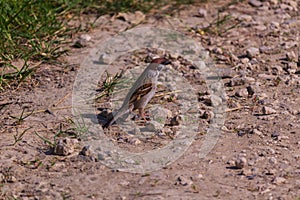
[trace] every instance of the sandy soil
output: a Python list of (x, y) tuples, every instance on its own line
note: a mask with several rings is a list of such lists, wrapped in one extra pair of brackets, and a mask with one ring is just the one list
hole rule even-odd
[[(242, 2), (205, 3), (186, 6), (169, 16), (150, 12), (145, 18), (141, 13), (122, 16), (103, 16), (97, 20), (95, 28), (88, 33), (82, 34), (90, 36), (91, 40), (85, 41), (82, 48), (66, 47), (70, 49), (69, 55), (62, 58), (62, 64), (42, 64), (31, 78), (17, 87), (13, 87), (1, 93), (0, 100), (0, 199), (271, 199), (300, 199), (300, 62), (300, 3), (296, 0), (266, 0), (262, 1), (251, 0)], [(198, 154), (212, 116), (211, 107), (204, 82), (195, 77), (195, 69), (173, 55), (171, 67), (180, 72), (198, 88), (198, 97), (200, 108), (199, 124), (200, 128), (195, 140), (185, 153), (173, 163), (158, 170), (147, 173), (128, 173), (110, 169), (94, 158), (81, 151), (84, 146), (80, 136), (85, 133), (84, 127), (78, 127), (72, 113), (72, 92), (75, 79), (81, 63), (100, 42), (123, 31), (134, 27), (136, 22), (138, 27), (154, 26), (179, 31), (205, 47), (214, 61), (227, 95), (227, 104), (226, 119), (217, 143), (212, 150), (205, 158), (199, 159)], [(116, 135), (117, 131), (106, 135), (113, 140), (115, 145), (128, 150), (140, 151), (158, 148), (174, 139), (176, 133), (161, 135), (152, 135), (150, 139), (130, 140), (125, 133)], [(128, 69), (143, 63), (145, 54), (141, 53), (121, 58), (119, 63), (128, 64)], [(169, 109), (170, 98), (157, 97), (149, 105), (162, 104)], [(111, 104), (99, 101), (96, 107), (105, 109), (98, 109), (96, 114), (106, 111), (111, 111)], [(98, 88), (100, 91), (105, 77), (99, 78)], [(105, 102), (110, 102), (111, 97), (105, 97)], [(63, 151), (57, 148), (58, 144), (62, 145)], [(160, 93), (168, 92), (161, 88)], [(177, 114), (172, 112), (170, 119)]]

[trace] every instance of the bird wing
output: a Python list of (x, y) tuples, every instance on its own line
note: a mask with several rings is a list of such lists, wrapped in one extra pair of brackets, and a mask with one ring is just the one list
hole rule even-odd
[(132, 104), (140, 99), (149, 93), (153, 88), (153, 84), (151, 83), (147, 83), (145, 84), (144, 84), (135, 90), (135, 91), (131, 96), (129, 102), (129, 104)]

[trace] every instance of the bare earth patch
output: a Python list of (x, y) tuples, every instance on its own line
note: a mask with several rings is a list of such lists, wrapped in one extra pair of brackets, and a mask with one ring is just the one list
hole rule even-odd
[[(187, 6), (170, 16), (150, 14), (144, 19), (139, 13), (128, 18), (105, 15), (96, 20), (96, 27), (88, 33), (91, 39), (85, 42), (82, 48), (70, 47), (70, 54), (63, 58), (66, 64), (54, 65), (42, 64), (31, 78), (17, 87), (2, 92), (0, 98), (0, 199), (194, 199), (300, 199), (300, 189), (300, 94), (300, 27), (299, 2), (295, 0), (278, 1), (274, 0), (258, 1), (251, 0), (242, 2), (205, 3)], [(217, 145), (205, 158), (199, 160), (198, 155), (211, 115), (209, 97), (200, 73), (179, 57), (172, 57), (172, 68), (193, 84), (197, 90), (199, 105), (199, 132), (193, 143), (180, 159), (158, 171), (144, 174), (138, 174), (119, 172), (108, 168), (95, 159), (82, 152), (83, 145), (80, 136), (86, 132), (85, 127), (78, 127), (71, 113), (73, 84), (81, 62), (98, 43), (120, 32), (133, 27), (137, 22), (139, 27), (152, 26), (177, 30), (199, 42), (208, 50), (215, 63), (226, 90), (228, 107), (226, 121)], [(120, 132), (116, 126), (106, 133), (119, 147), (135, 152), (156, 149), (171, 141), (176, 134), (173, 124), (164, 131), (143, 137)], [(171, 124), (172, 118), (176, 117), (176, 94), (160, 85), (157, 95), (145, 110), (149, 113), (154, 105), (161, 105), (171, 113), (166, 124)], [(133, 70), (136, 65), (145, 64), (145, 57), (154, 50), (144, 50), (118, 59), (109, 74), (113, 75), (126, 66), (125, 71)], [(100, 123), (106, 120), (107, 114), (112, 111), (111, 96), (105, 96), (96, 101)], [(107, 77), (99, 77), (99, 92)]]

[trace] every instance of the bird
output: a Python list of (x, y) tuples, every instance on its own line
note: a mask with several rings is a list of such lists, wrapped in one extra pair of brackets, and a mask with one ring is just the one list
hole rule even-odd
[(157, 88), (157, 83), (158, 77), (160, 72), (164, 69), (165, 65), (172, 64), (168, 59), (161, 57), (163, 58), (157, 58), (153, 59), (149, 65), (148, 65), (135, 82), (127, 94), (120, 109), (104, 124), (103, 128), (107, 128), (117, 121), (119, 118), (132, 111), (137, 110), (139, 111), (139, 115), (145, 120), (144, 113), (144, 108), (154, 96)]

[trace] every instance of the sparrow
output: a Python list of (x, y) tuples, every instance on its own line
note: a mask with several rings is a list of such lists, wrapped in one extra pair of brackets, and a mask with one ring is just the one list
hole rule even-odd
[(172, 63), (164, 58), (155, 58), (151, 62), (146, 68), (135, 82), (127, 94), (123, 103), (120, 109), (115, 113), (111, 119), (109, 119), (103, 127), (106, 128), (112, 125), (116, 120), (132, 111), (137, 110), (139, 111), (139, 115), (145, 120), (144, 113), (144, 108), (149, 102), (155, 94), (157, 87), (157, 81), (160, 71), (167, 65)]

